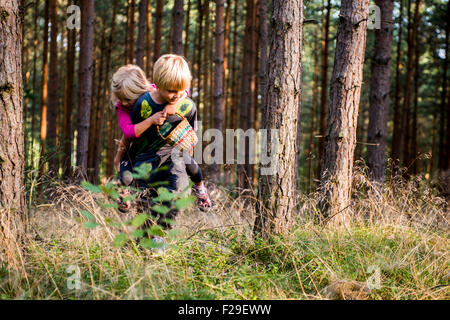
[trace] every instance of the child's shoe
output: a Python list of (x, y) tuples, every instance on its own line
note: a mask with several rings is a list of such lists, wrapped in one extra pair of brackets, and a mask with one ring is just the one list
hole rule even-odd
[(212, 206), (212, 203), (209, 197), (207, 190), (204, 185), (198, 187), (194, 184), (193, 189), (194, 193), (197, 199), (196, 204), (197, 202), (197, 205), (200, 209), (201, 210), (205, 212), (209, 210)]
[(119, 211), (123, 213), (127, 213), (130, 210), (131, 206), (131, 202), (130, 200), (124, 201), (124, 198), (128, 197), (130, 194), (129, 190), (127, 189), (121, 188), (119, 191), (119, 199), (117, 199), (117, 203)]

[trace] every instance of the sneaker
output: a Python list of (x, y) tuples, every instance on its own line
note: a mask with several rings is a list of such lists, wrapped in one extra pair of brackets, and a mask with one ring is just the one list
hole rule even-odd
[(194, 193), (197, 199), (196, 204), (197, 202), (197, 205), (200, 209), (201, 210), (205, 212), (209, 210), (212, 206), (212, 203), (209, 197), (207, 190), (203, 184), (201, 187), (196, 187), (198, 186), (194, 185), (193, 188)]

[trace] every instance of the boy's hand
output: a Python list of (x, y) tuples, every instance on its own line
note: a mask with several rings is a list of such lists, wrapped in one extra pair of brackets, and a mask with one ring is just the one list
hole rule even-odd
[(152, 123), (155, 125), (162, 125), (166, 120), (167, 116), (167, 112), (165, 110), (163, 111), (158, 112), (151, 116), (152, 120)]

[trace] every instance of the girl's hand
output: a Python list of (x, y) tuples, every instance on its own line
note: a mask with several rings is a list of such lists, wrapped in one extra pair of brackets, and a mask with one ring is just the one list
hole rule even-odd
[(158, 112), (151, 116), (152, 122), (155, 125), (161, 125), (166, 121), (167, 113), (164, 109), (163, 111)]

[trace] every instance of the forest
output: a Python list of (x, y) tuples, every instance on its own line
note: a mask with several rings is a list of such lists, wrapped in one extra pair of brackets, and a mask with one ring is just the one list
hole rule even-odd
[[(449, 60), (450, 2), (443, 0), (106, 0), (0, 0), (0, 299), (296, 299), (449, 299), (450, 135), (450, 85)], [(159, 62), (168, 54), (182, 56), (192, 76), (176, 109), (185, 101), (195, 110), (195, 125), (187, 114), (179, 115), (198, 139), (190, 151), (203, 180), (197, 183), (190, 173), (192, 167), (181, 165), (183, 176), (192, 180), (182, 191), (148, 184), (165, 166), (138, 166), (139, 153), (133, 161), (133, 184), (123, 186), (122, 150), (129, 152), (150, 134), (152, 126), (123, 150), (125, 134), (122, 125), (114, 84), (120, 67), (137, 65), (153, 87), (146, 90), (153, 105), (166, 89), (159, 85)], [(172, 153), (169, 169), (178, 165)], [(140, 105), (134, 103), (130, 117)]]

